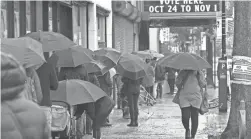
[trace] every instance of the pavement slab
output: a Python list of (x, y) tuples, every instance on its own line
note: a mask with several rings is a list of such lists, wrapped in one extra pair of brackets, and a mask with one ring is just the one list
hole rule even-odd
[[(127, 124), (131, 121), (128, 119), (122, 119), (122, 110), (114, 109), (110, 115), (110, 119), (113, 126), (107, 127), (102, 128), (102, 139), (184, 139), (185, 131), (182, 124), (181, 119), (181, 112), (179, 106), (173, 103), (172, 102), (173, 96), (167, 95), (169, 94), (164, 94), (163, 98), (157, 102), (154, 106), (140, 106), (139, 123), (139, 127), (127, 127)], [(226, 125), (229, 113), (219, 113), (218, 108), (210, 109), (210, 110), (207, 114), (199, 116), (199, 127), (197, 133), (196, 139), (208, 139), (208, 135), (213, 135), (215, 136), (223, 131)], [(218, 92), (212, 88), (211, 92), (211, 99), (218, 95), (212, 94)]]

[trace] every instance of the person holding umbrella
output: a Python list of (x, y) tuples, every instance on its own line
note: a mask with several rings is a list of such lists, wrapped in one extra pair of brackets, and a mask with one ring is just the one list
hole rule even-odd
[[(145, 77), (143, 80), (143, 85), (146, 89), (146, 91), (155, 99), (153, 92), (154, 93), (153, 87), (154, 89), (153, 85), (154, 87), (155, 80), (154, 76), (148, 76), (150, 77)], [(155, 73), (154, 72), (154, 66), (155, 68), (154, 61), (153, 63), (150, 59), (146, 59), (146, 64), (149, 64), (151, 68), (150, 67), (151, 72)]]
[(172, 68), (167, 68), (168, 76), (167, 80), (170, 88), (170, 90), (169, 94), (172, 95), (174, 94), (175, 82), (175, 80), (176, 76), (175, 78), (176, 74), (175, 76), (176, 70)]
[(122, 97), (125, 96), (127, 97), (128, 101), (129, 108), (131, 121), (127, 126), (132, 127), (137, 127), (138, 125), (138, 116), (139, 112), (138, 105), (138, 100), (140, 92), (140, 87), (142, 83), (143, 79), (144, 78), (140, 78), (136, 80), (132, 80), (132, 79), (126, 77), (122, 77), (122, 81), (126, 87), (127, 90), (125, 91), (123, 91)]
[(203, 74), (200, 72), (196, 70), (182, 70), (179, 74), (176, 81), (176, 84), (178, 88), (179, 94), (179, 105), (181, 109), (182, 115), (182, 121), (183, 125), (186, 130), (186, 135), (185, 133), (186, 138), (190, 138), (190, 133), (189, 120), (191, 116), (192, 123), (191, 138), (194, 139), (197, 131), (199, 121), (198, 120), (199, 112), (202, 102), (203, 96), (202, 92), (203, 94), (202, 87), (203, 89), (206, 85), (206, 81)]
[[(106, 92), (109, 97), (111, 97), (112, 93), (112, 81), (110, 77), (110, 73), (108, 70), (104, 75), (100, 76), (98, 76), (98, 79), (100, 84), (100, 88), (105, 92)], [(109, 122), (109, 117), (108, 115), (106, 122), (102, 125), (105, 126), (111, 126), (111, 124)]]
[[(76, 124), (77, 132), (77, 137), (81, 138), (84, 134), (84, 129), (82, 128), (83, 126), (86, 130), (87, 134), (91, 134), (91, 120), (90, 116), (94, 117), (94, 112), (95, 110), (94, 103), (89, 103), (85, 104), (82, 104), (76, 105), (76, 110), (75, 114), (77, 121), (77, 126)], [(88, 81), (89, 78), (87, 73), (83, 66), (81, 65), (80, 65), (76, 67), (62, 67), (59, 74), (59, 81), (73, 79), (78, 79), (86, 81)], [(85, 119), (84, 118), (82, 115), (85, 110), (88, 111)], [(86, 125), (84, 125), (84, 120), (87, 120), (86, 121)], [(92, 110), (91, 112), (87, 110)]]
[[(206, 86), (206, 81), (204, 76), (202, 72), (200, 71), (203, 69), (211, 68), (211, 66), (206, 60), (199, 56), (195, 54), (189, 53), (177, 53), (167, 57), (165, 57), (158, 63), (161, 64), (167, 67), (176, 69), (180, 70), (180, 71), (176, 80), (176, 85), (178, 89), (178, 91), (175, 96), (173, 100), (173, 102), (179, 105), (181, 109), (182, 117), (182, 122), (185, 129), (186, 130), (185, 135), (186, 138), (190, 138), (194, 139), (197, 131), (198, 125), (198, 113), (203, 114), (207, 111), (203, 111), (203, 109), (208, 106), (204, 106), (207, 97), (203, 90)], [(189, 124), (190, 118), (191, 117), (192, 125), (191, 134)]]
[(120, 59), (117, 66), (116, 67), (116, 71), (122, 76), (123, 76), (121, 80), (124, 84), (125, 88), (124, 94), (123, 92), (122, 96), (126, 96), (128, 98), (128, 102), (130, 114), (131, 122), (127, 126), (134, 127), (138, 126), (138, 116), (139, 112), (138, 105), (138, 100), (140, 93), (141, 86), (143, 81), (143, 78), (148, 75), (154, 75), (154, 73), (149, 73), (151, 72), (147, 70), (151, 67), (149, 65), (144, 62), (141, 58), (135, 55), (131, 54), (123, 54)]
[(44, 56), (47, 62), (45, 63), (36, 70), (39, 78), (40, 79), (41, 87), (43, 95), (43, 98), (41, 104), (41, 108), (45, 111), (47, 118), (48, 123), (51, 128), (52, 117), (51, 106), (52, 104), (50, 96), (50, 90), (57, 90), (58, 86), (58, 80), (57, 75), (55, 69), (55, 67), (50, 63), (51, 57), (50, 59), (49, 54), (48, 52), (44, 52)]

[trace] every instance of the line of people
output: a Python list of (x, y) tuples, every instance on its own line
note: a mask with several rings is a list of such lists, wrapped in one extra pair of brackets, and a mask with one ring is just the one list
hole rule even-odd
[[(88, 74), (84, 67), (80, 66), (73, 68), (61, 68), (59, 72), (53, 64), (53, 57), (45, 51), (44, 56), (47, 62), (41, 65), (25, 68), (25, 65), (20, 65), (18, 61), (10, 55), (1, 52), (1, 70), (2, 74), (1, 78), (2, 84), (1, 88), (2, 104), (2, 119), (11, 116), (9, 121), (14, 121), (14, 125), (2, 122), (2, 138), (17, 138), (21, 136), (25, 138), (37, 138), (46, 139), (51, 137), (55, 137), (55, 135), (51, 134), (52, 114), (52, 102), (50, 96), (51, 90), (57, 90), (59, 81), (67, 79), (78, 79), (91, 82), (106, 92), (109, 97), (111, 97), (112, 85), (112, 81), (110, 77), (110, 73), (108, 72), (102, 76), (97, 76), (93, 73)], [(101, 126), (110, 126), (109, 117), (107, 119), (105, 123), (95, 123), (95, 117), (99, 108), (92, 103), (86, 103), (88, 104), (77, 105), (74, 107), (75, 115), (77, 118), (77, 137), (81, 139), (84, 134), (93, 134), (93, 138), (100, 139), (101, 137), (101, 132), (100, 130)], [(42, 126), (46, 127), (46, 137), (43, 135), (39, 136), (37, 132), (45, 133), (45, 131), (41, 129)], [(37, 131), (33, 133), (29, 133), (31, 130), (29, 125), (40, 128), (35, 128)], [(86, 119), (84, 119), (83, 112), (86, 111)], [(18, 106), (17, 102), (22, 102), (21, 105)], [(35, 121), (34, 117), (38, 117), (37, 122)], [(84, 123), (84, 121), (86, 120), (86, 128)], [(44, 114), (40, 114), (42, 110)], [(23, 111), (25, 113), (20, 115)], [(16, 128), (9, 128), (12, 126)], [(17, 101), (12, 99), (18, 99)], [(18, 118), (18, 121), (14, 120)], [(24, 130), (20, 130), (24, 127)], [(22, 98), (19, 99), (20, 95)]]
[[(26, 138), (47, 139), (51, 137), (50, 126), (52, 121), (51, 108), (52, 103), (50, 97), (50, 90), (56, 90), (58, 86), (58, 80), (73, 79), (79, 79), (91, 82), (99, 86), (111, 97), (113, 85), (112, 82), (110, 72), (98, 77), (94, 74), (88, 74), (82, 66), (79, 66), (75, 68), (61, 68), (58, 77), (55, 68), (50, 62), (49, 54), (45, 53), (45, 57), (47, 62), (40, 66), (39, 68), (35, 67), (24, 69), (25, 65), (20, 65), (17, 60), (11, 56), (3, 53), (1, 53), (1, 91), (2, 127), (2, 138)], [(175, 77), (169, 79), (170, 86), (176, 84), (178, 90), (174, 98), (179, 98), (175, 103), (180, 105), (182, 116), (182, 122), (186, 131), (185, 136), (188, 138), (194, 138), (196, 134), (198, 126), (198, 116), (200, 112), (203, 101), (203, 93), (202, 89), (206, 87), (206, 82), (202, 73), (198, 71), (188, 70), (180, 70), (176, 81), (174, 81), (176, 76), (170, 75), (167, 77)], [(116, 87), (118, 91), (118, 109), (123, 99), (128, 103), (126, 105), (122, 103), (123, 117), (126, 118), (126, 114), (130, 114), (127, 118), (130, 117), (131, 120), (128, 126), (133, 127), (139, 126), (138, 119), (139, 110), (138, 105), (138, 101), (140, 93), (140, 87), (145, 84), (143, 77), (137, 80), (133, 80), (116, 74), (113, 79), (117, 86)], [(79, 139), (85, 134), (93, 134), (93, 138), (100, 139), (101, 137), (101, 126), (111, 126), (108, 115), (106, 122), (101, 124), (96, 121), (95, 117), (99, 106), (97, 106), (93, 103), (76, 105), (75, 110), (75, 115), (77, 118), (77, 135)], [(152, 84), (146, 87), (162, 86), (163, 78), (167, 72), (175, 75), (175, 70), (157, 66), (155, 68), (154, 59), (152, 63), (155, 75), (151, 80)], [(192, 121), (192, 127), (190, 132), (189, 121), (191, 117)], [(85, 110), (87, 114), (86, 119), (84, 119), (83, 113)], [(174, 94), (174, 88), (170, 87), (171, 94)], [(150, 94), (153, 95), (153, 91), (148, 89)], [(84, 120), (86, 120), (86, 127), (84, 127)]]

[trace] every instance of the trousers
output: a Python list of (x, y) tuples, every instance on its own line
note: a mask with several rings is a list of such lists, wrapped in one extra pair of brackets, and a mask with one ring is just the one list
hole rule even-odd
[(175, 79), (168, 79), (168, 83), (170, 88), (170, 92), (171, 94), (175, 92), (174, 91)]
[(191, 117), (192, 126), (191, 133), (191, 137), (194, 138), (196, 134), (198, 127), (198, 123), (199, 109), (198, 109), (194, 107), (190, 106), (191, 107), (187, 107), (181, 108), (182, 116), (182, 121), (183, 125), (187, 132), (190, 128), (189, 125), (190, 119)]
[(128, 101), (128, 103), (130, 114), (131, 119), (138, 119), (139, 110), (138, 107), (138, 103), (139, 93), (135, 94), (129, 94), (127, 95)]

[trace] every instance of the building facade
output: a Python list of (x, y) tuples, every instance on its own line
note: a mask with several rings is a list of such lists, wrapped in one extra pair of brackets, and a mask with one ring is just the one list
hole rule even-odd
[(98, 0), (90, 0), (86, 1), (1, 1), (1, 38), (10, 38), (19, 37), (27, 33), (41, 30), (42, 31), (49, 31), (58, 32), (64, 35), (76, 43), (76, 44), (92, 50), (96, 50), (102, 47), (112, 47), (112, 19), (111, 4), (111, 0), (102, 1)]
[(140, 32), (141, 24), (140, 24), (144, 16), (142, 5), (142, 1), (132, 0), (119, 0), (117, 1), (112, 1), (113, 19), (113, 48), (119, 50), (123, 53), (131, 53), (132, 51), (136, 51), (140, 50)]

